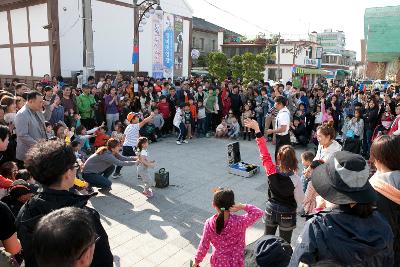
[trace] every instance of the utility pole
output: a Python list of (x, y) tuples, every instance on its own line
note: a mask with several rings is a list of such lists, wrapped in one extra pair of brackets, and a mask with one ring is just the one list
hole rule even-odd
[(278, 82), (281, 78), (281, 73), (280, 58), (280, 54), (281, 52), (280, 47), (280, 43), (281, 35), (279, 31), (277, 44), (278, 50), (277, 59), (278, 63), (278, 67), (277, 72), (278, 72), (276, 76), (277, 76), (277, 77)]
[(92, 15), (91, 0), (82, 0), (83, 28), (83, 67), (84, 65), (83, 74), (83, 83), (87, 83), (87, 78), (90, 76), (94, 76), (95, 72), (94, 60), (93, 43)]

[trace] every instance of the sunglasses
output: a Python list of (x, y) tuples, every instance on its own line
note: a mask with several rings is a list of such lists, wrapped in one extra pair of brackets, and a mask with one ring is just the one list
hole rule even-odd
[(91, 246), (96, 244), (100, 238), (101, 237), (96, 234), (96, 239), (95, 237), (94, 241), (90, 242), (86, 247), (81, 253), (77, 259), (75, 260), (79, 260), (83, 255)]

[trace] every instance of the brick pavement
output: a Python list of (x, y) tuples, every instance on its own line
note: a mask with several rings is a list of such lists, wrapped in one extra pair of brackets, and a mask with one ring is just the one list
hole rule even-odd
[[(109, 195), (100, 194), (91, 200), (91, 205), (100, 212), (102, 222), (108, 234), (116, 267), (143, 266), (147, 267), (156, 266), (174, 267), (179, 266), (189, 266), (189, 262), (194, 256), (201, 237), (204, 221), (214, 213), (212, 206), (212, 188), (219, 186), (228, 187), (234, 190), (237, 202), (252, 203), (263, 209), (267, 187), (265, 174), (262, 168), (260, 174), (250, 178), (244, 178), (228, 174), (226, 166), (226, 146), (230, 141), (225, 139), (205, 138), (192, 140), (189, 144), (177, 146), (173, 137), (150, 145), (149, 152), (152, 159), (156, 160), (156, 168), (165, 167), (170, 173), (170, 187), (163, 189), (155, 189), (155, 196), (148, 200), (141, 194), (140, 182), (137, 178), (135, 167), (124, 167), (122, 171), (123, 177), (113, 181), (112, 190)], [(255, 141), (240, 141), (242, 160), (260, 165), (260, 161)], [(246, 243), (251, 243), (263, 234), (263, 224), (260, 219), (254, 226), (248, 229), (246, 237)], [(292, 239), (292, 245), (304, 223), (304, 220), (300, 219)], [(210, 252), (200, 266), (208, 266)], [(297, 150), (298, 159), (303, 150)], [(269, 143), (270, 150), (273, 154), (274, 149)]]

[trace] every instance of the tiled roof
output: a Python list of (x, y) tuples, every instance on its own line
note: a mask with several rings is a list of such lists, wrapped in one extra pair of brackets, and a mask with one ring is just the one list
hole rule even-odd
[(226, 29), (217, 25), (207, 21), (201, 18), (195, 17), (193, 17), (193, 29), (196, 29), (208, 31), (217, 33), (218, 32), (222, 30), (223, 30), (226, 35), (235, 36), (241, 37), (242, 35)]

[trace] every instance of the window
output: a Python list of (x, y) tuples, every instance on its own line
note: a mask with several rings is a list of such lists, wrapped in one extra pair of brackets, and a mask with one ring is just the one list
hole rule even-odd
[(283, 47), (281, 53), (284, 54), (285, 53), (285, 49)]
[(196, 48), (195, 41), (195, 37), (193, 37), (192, 40), (192, 47), (195, 48)]
[(216, 40), (212, 40), (212, 49), (213, 51), (216, 50), (215, 43), (216, 45)]
[(200, 50), (204, 50), (204, 38), (200, 38)]

